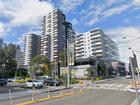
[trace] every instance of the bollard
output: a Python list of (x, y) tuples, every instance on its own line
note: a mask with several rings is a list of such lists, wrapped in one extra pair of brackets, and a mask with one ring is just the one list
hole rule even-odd
[(63, 96), (63, 91), (62, 90), (63, 86), (61, 84), (60, 95), (61, 96)]
[(50, 86), (48, 86), (48, 98), (50, 98)]
[(88, 92), (90, 90), (90, 86), (88, 86)]
[(35, 86), (33, 84), (32, 96), (32, 101), (34, 101), (35, 91)]
[(82, 87), (80, 85), (80, 92), (82, 92)]
[(72, 86), (71, 89), (71, 94), (74, 94), (74, 91)]
[(11, 90), (9, 88), (9, 94), (10, 104), (13, 105), (12, 97), (11, 92)]
[(60, 95), (63, 96), (63, 93), (61, 88), (60, 91)]

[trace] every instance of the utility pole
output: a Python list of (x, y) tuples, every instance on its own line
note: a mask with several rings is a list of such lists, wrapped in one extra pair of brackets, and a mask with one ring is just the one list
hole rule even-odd
[(130, 57), (131, 70), (132, 72), (133, 81), (135, 85), (134, 88), (135, 86), (135, 91), (137, 92), (135, 92), (138, 104), (139, 105), (140, 105), (139, 97), (137, 87), (135, 77), (133, 66), (132, 62), (132, 58)]

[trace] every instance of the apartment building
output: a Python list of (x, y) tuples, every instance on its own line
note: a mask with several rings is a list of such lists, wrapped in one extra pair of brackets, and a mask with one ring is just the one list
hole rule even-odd
[(101, 29), (97, 28), (95, 29), (93, 29), (87, 32), (76, 35), (75, 42), (75, 59), (80, 59), (92, 57), (97, 58), (102, 58), (106, 60), (118, 60), (119, 58), (118, 48), (117, 44), (106, 35)]
[(38, 54), (40, 54), (40, 43), (41, 37), (35, 34), (31, 33), (27, 35), (24, 37), (24, 65), (29, 65), (30, 62), (32, 58)]
[(42, 22), (42, 28), (41, 45), (41, 55), (46, 55), (48, 57), (49, 61), (59, 61), (60, 57), (59, 59), (59, 54), (60, 52), (65, 50), (66, 48), (67, 50), (67, 37), (68, 39), (70, 35), (74, 35), (72, 34), (71, 34), (73, 30), (72, 28), (72, 24), (66, 21), (65, 14), (64, 16), (63, 12), (58, 9), (54, 9), (54, 10), (43, 17)]
[(0, 48), (2, 48), (3, 44), (3, 38), (0, 38)]
[(17, 45), (16, 48), (15, 55), (15, 59), (17, 63), (17, 66), (21, 66), (22, 64), (22, 55), (21, 50), (19, 45)]
[(67, 64), (65, 65), (74, 65), (74, 46), (75, 32), (73, 28), (72, 29), (72, 24), (71, 23), (66, 21), (65, 24), (65, 28), (66, 42), (65, 41), (66, 45), (66, 49), (65, 47), (67, 53), (66, 54), (67, 63), (66, 61)]

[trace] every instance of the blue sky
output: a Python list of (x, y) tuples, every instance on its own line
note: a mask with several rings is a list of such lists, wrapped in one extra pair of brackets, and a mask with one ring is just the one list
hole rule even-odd
[[(11, 43), (21, 44), (22, 42), (22, 37), (28, 33), (30, 32), (34, 32), (38, 34), (40, 34), (41, 24), (41, 17), (49, 12), (55, 8), (58, 8), (64, 12), (68, 21), (72, 23), (76, 33), (85, 32), (93, 28), (99, 27), (113, 39), (118, 44), (120, 51), (120, 56), (122, 61), (128, 61), (128, 57), (130, 54), (130, 51), (126, 48), (131, 47), (137, 52), (140, 48), (138, 44), (140, 40), (134, 38), (140, 36), (140, 0), (0, 0), (0, 37), (3, 37), (5, 42)], [(123, 40), (122, 39), (123, 36), (128, 36), (127, 39)], [(139, 58), (138, 60), (140, 61), (140, 55), (138, 52), (137, 54)]]

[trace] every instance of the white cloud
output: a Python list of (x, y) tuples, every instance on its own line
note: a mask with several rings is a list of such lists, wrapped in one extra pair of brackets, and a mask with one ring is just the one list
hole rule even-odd
[(110, 6), (121, 1), (122, 0), (108, 0), (106, 1), (108, 6)]
[(79, 23), (77, 19), (75, 18), (71, 20), (71, 23), (75, 26)]
[(133, 0), (133, 4), (137, 6), (140, 6), (140, 0)]
[(129, 5), (123, 4), (125, 5), (115, 7), (108, 10), (103, 13), (104, 17), (109, 17), (115, 14), (119, 14), (123, 12), (128, 9), (131, 5), (127, 4)]
[[(123, 0), (116, 0), (118, 1), (114, 0), (107, 0), (106, 3), (105, 1), (103, 6), (102, 6), (98, 4), (95, 4), (93, 1), (93, 5), (92, 3), (87, 9), (87, 13), (84, 17), (85, 19), (86, 17), (88, 21), (85, 23), (88, 25), (92, 25), (100, 20), (102, 20), (108, 17), (111, 17), (113, 15), (120, 14), (126, 10), (133, 5), (129, 4), (131, 3), (122, 4), (124, 3), (120, 4), (119, 3), (123, 2), (121, 1)], [(113, 4), (117, 4), (117, 3), (120, 5), (118, 6), (112, 6)], [(84, 12), (85, 14), (85, 11)]]
[[(102, 17), (102, 13), (105, 7), (103, 6), (98, 6), (94, 5), (94, 7), (92, 4), (92, 9), (88, 12), (87, 13), (84, 17), (87, 18), (91, 18), (87, 20), (89, 21), (86, 22), (86, 25), (92, 25), (98, 21), (100, 21), (98, 20)], [(91, 8), (91, 7), (90, 6), (90, 8)]]
[(3, 37), (5, 30), (4, 24), (1, 22), (0, 23), (0, 37)]
[(82, 20), (84, 20), (86, 25), (92, 25), (97, 22), (101, 21), (115, 15), (119, 15), (127, 11), (127, 12), (130, 11), (138, 9), (140, 9), (140, 7), (138, 6), (140, 3), (139, 4), (140, 0), (104, 0), (102, 3), (105, 5), (100, 5), (102, 4), (94, 1), (91, 3), (90, 4), (86, 9), (82, 9), (80, 13), (78, 14), (83, 15)]
[(95, 17), (87, 22), (86, 24), (88, 25), (92, 25), (96, 22), (97, 22), (99, 18), (98, 17), (97, 15), (96, 17)]
[[(124, 61), (128, 62), (128, 57), (131, 56), (132, 56), (132, 54), (130, 50), (128, 48), (130, 47), (134, 50), (137, 55), (139, 65), (140, 67), (140, 53), (136, 52), (139, 51), (140, 51), (140, 47), (139, 45), (140, 41), (139, 36), (140, 38), (140, 27), (121, 27), (123, 28), (118, 28), (107, 30), (106, 33), (110, 35), (110, 37), (114, 39), (118, 44), (120, 51), (120, 56), (122, 61)], [(127, 36), (124, 40), (123, 37), (125, 36)]]
[(9, 0), (4, 0), (6, 1), (2, 0), (4, 1), (0, 1), (0, 6), (1, 10), (0, 8), (0, 13), (5, 16), (10, 17), (10, 24), (13, 26), (27, 25), (34, 24), (38, 24), (40, 17), (46, 14), (52, 10), (53, 9), (53, 5), (48, 2), (42, 2), (44, 1), (40, 2), (39, 0), (11, 0), (13, 1)]
[(76, 7), (82, 4), (85, 0), (62, 0), (62, 4), (60, 4), (61, 9), (66, 12), (68, 13), (69, 11), (73, 11)]

